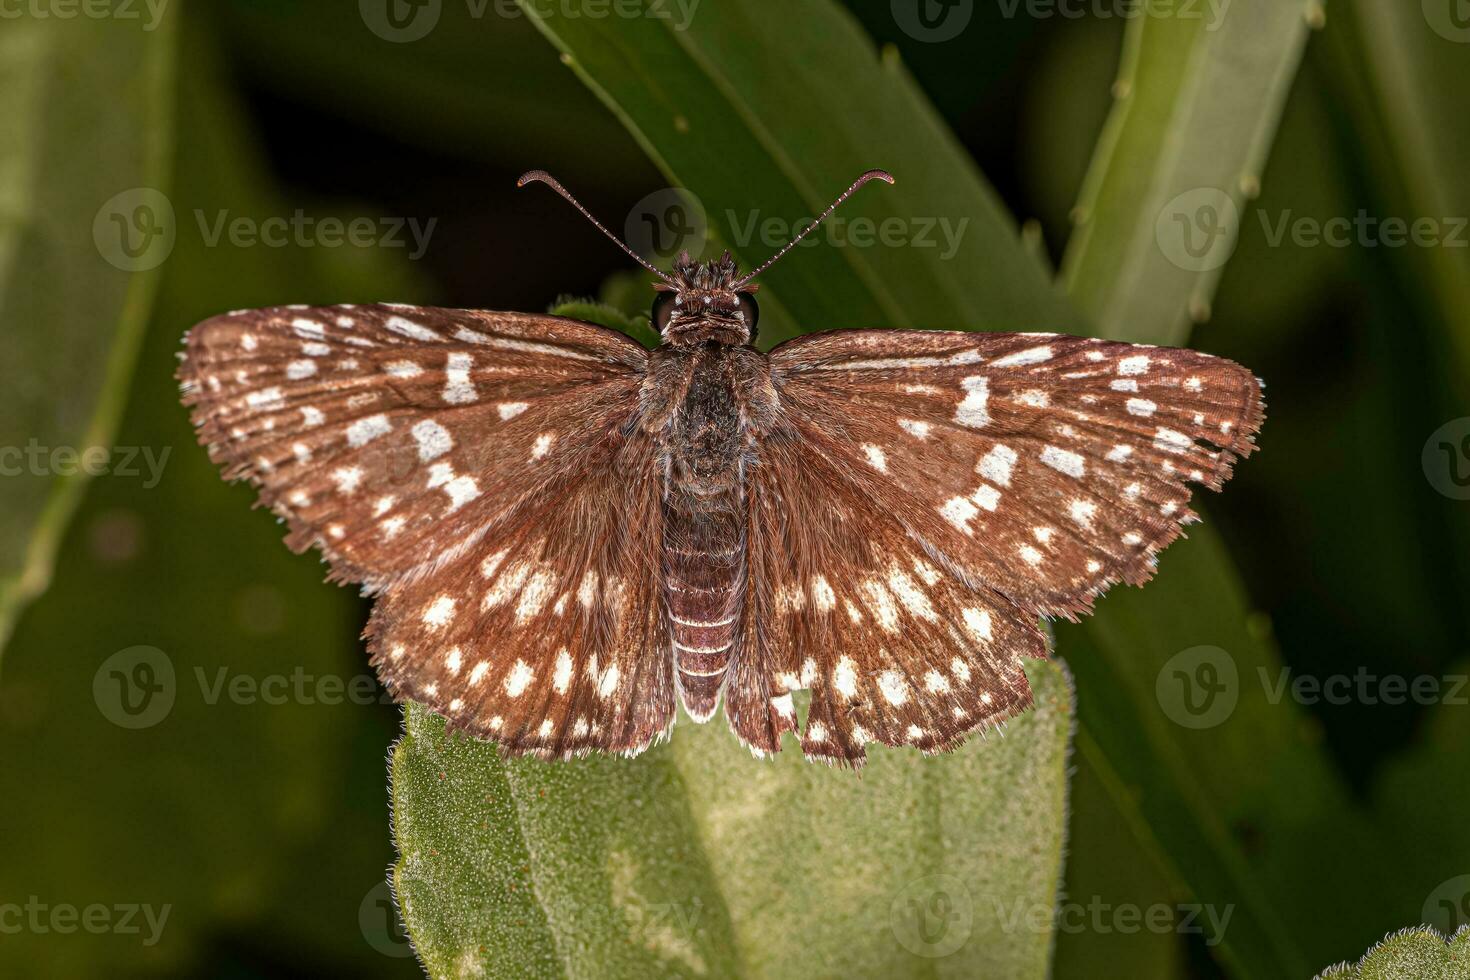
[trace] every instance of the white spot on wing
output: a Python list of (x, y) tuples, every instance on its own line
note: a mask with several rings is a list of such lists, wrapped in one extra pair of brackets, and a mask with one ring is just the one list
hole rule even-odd
[(273, 387), (247, 393), (246, 404), (250, 409), (273, 410), (279, 408), (283, 403), (283, 395), (280, 387)]
[(423, 373), (422, 367), (415, 362), (407, 360), (402, 360), (387, 363), (384, 367), (385, 372), (391, 376), (405, 379), (416, 377)]
[(529, 404), (525, 402), (503, 402), (496, 407), (499, 415), (502, 420), (509, 420), (523, 413), (529, 408)]
[(930, 424), (924, 421), (909, 419), (899, 419), (898, 424), (902, 429), (917, 438), (922, 440), (927, 438), (931, 430)]
[(456, 603), (454, 598), (447, 595), (440, 595), (426, 609), (422, 617), (424, 624), (433, 628), (443, 628), (453, 619)]
[(990, 418), (988, 411), (988, 378), (978, 375), (963, 378), (961, 384), (967, 394), (956, 408), (955, 421), (961, 425), (971, 428), (982, 428), (989, 424)]
[(1190, 437), (1180, 432), (1168, 428), (1160, 427), (1157, 431), (1153, 443), (1155, 448), (1172, 453), (1182, 453), (1193, 447), (1193, 442)]
[(1148, 417), (1154, 414), (1157, 407), (1154, 402), (1146, 399), (1136, 398), (1130, 398), (1126, 403), (1126, 409), (1129, 414), (1144, 417)]
[(573, 670), (572, 660), (567, 649), (563, 648), (558, 654), (553, 681), (554, 686), (558, 694), (564, 695), (568, 692)]
[(340, 493), (345, 494), (353, 493), (359, 487), (363, 474), (362, 467), (352, 466), (339, 468), (333, 471), (331, 475)]
[(977, 466), (977, 472), (991, 482), (1001, 487), (1009, 486), (1017, 455), (1015, 451), (1006, 445), (997, 444), (982, 458)]
[(363, 445), (391, 431), (391, 425), (386, 415), (381, 414), (357, 420), (349, 425), (346, 431), (346, 435), (349, 445), (355, 448)]
[(450, 404), (467, 404), (477, 400), (478, 394), (470, 379), (470, 371), (473, 362), (471, 355), (463, 352), (452, 352), (447, 356), (446, 369), (446, 382), (442, 394), (443, 401)]
[(939, 508), (940, 515), (966, 534), (973, 534), (968, 523), (980, 512), (975, 504), (966, 498), (957, 496), (950, 499)]
[(908, 695), (907, 686), (903, 678), (896, 670), (886, 670), (878, 677), (878, 686), (885, 700), (895, 706), (901, 706), (907, 701)]
[(522, 659), (518, 659), (507, 676), (504, 684), (507, 694), (512, 697), (519, 697), (530, 684), (534, 678), (534, 671)]
[(441, 339), (437, 333), (420, 324), (400, 316), (395, 315), (389, 317), (384, 324), (385, 328), (390, 331), (420, 341), (436, 341)]
[(1053, 446), (1046, 445), (1040, 455), (1040, 461), (1044, 464), (1071, 477), (1080, 478), (1084, 475), (1085, 469), (1083, 458), (1080, 454)]
[(414, 425), (411, 432), (418, 445), (419, 458), (423, 462), (429, 462), (446, 454), (453, 448), (453, 441), (448, 432), (442, 425), (430, 419), (425, 419)]
[(1026, 349), (1009, 354), (993, 362), (994, 367), (1010, 367), (1032, 365), (1050, 360), (1054, 354), (1050, 345), (1044, 345)]

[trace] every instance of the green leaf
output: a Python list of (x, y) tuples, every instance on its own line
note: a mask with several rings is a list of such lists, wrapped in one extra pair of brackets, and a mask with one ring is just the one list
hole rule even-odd
[(755, 763), (722, 724), (678, 724), (671, 742), (632, 760), (602, 757), (552, 764), (531, 760), (504, 763), (492, 744), (445, 735), (443, 718), (410, 704), (406, 732), (393, 753), (395, 831), (401, 855), (393, 880), (419, 957), (433, 976), (833, 975), (1045, 977), (1052, 939), (1052, 909), (1060, 872), (1071, 700), (1069, 681), (1059, 664), (1037, 662), (1027, 669), (1038, 707), (1010, 723), (1001, 738), (977, 739), (945, 758), (918, 759), (907, 751), (876, 750), (862, 776), (807, 763), (791, 739), (777, 759)]
[(1464, 229), (1454, 229), (1470, 212), (1470, 190), (1464, 177), (1470, 165), (1470, 133), (1465, 126), (1462, 94), (1470, 83), (1470, 59), (1465, 56), (1470, 33), (1455, 17), (1457, 3), (1384, 4), (1366, 0), (1347, 0), (1333, 6), (1334, 29), (1325, 36), (1335, 84), (1359, 137), (1359, 148), (1382, 195), (1380, 216), (1433, 220), (1442, 239), (1436, 247), (1386, 248), (1400, 259), (1429, 304), (1437, 310), (1455, 366), (1447, 372), (1458, 392), (1470, 367), (1470, 248), (1464, 247)]
[[(225, 484), (195, 439), (174, 378), (180, 334), (190, 325), (222, 310), (309, 299), (326, 302), (418, 297), (389, 251), (213, 246), (198, 230), (194, 212), (255, 218), (290, 215), (296, 204), (273, 194), (233, 104), (224, 97), (210, 39), (187, 14), (181, 26), (178, 98), (169, 102), (190, 142), (174, 161), (169, 196), (179, 222), (116, 437), (131, 461), (93, 480), (57, 553), (55, 585), (28, 608), (16, 626), (0, 694), (0, 840), (14, 842), (0, 862), (0, 897), (48, 906), (139, 903), (166, 917), (156, 935), (138, 914), (139, 932), (29, 929), (0, 937), (0, 970), (57, 977), (192, 975), (201, 972), (221, 937), (260, 934), (289, 937), (297, 962), (313, 963), (326, 936), (346, 938), (330, 955), (336, 968), (359, 977), (391, 964), (355, 928), (362, 906), (392, 854), (384, 835), (381, 753), (397, 719), (365, 664), (357, 637), (364, 609), (354, 593), (322, 585), (325, 569), (314, 556), (291, 555), (271, 514), (251, 508), (253, 490)], [(5, 335), (28, 349), (27, 360), (6, 363), (7, 384), (86, 358), (56, 345), (51, 322), (6, 320)], [(110, 79), (83, 100), (84, 116), (108, 116), (127, 84)], [(150, 647), (146, 662), (117, 655)], [(89, 20), (66, 21), (71, 31), (90, 31)], [(78, 155), (106, 156), (103, 142)], [(79, 379), (70, 397), (91, 398)], [(133, 176), (123, 171), (115, 186), (130, 187)]]
[(1116, 104), (1102, 135), (1073, 217), (1077, 226), (1063, 262), (1063, 278), (1080, 308), (1090, 316), (1100, 336), (1175, 345), (1187, 338), (1190, 323), (1208, 319), (1211, 295), (1239, 234), (1241, 205), (1259, 191), (1263, 168), (1312, 23), (1322, 19), (1322, 0), (1237, 0), (1203, 17), (1181, 17), (1171, 0), (1147, 0), (1147, 11), (1129, 21), (1122, 68), (1113, 88)]
[[(1112, 773), (1121, 806), (1136, 808), (1135, 826), (1169, 859), (1173, 874), (1199, 898), (1236, 908), (1220, 951), (1245, 973), (1264, 976), (1305, 973), (1316, 952), (1353, 939), (1387, 913), (1391, 866), (1366, 815), (1355, 805), (1291, 699), (1272, 703), (1270, 682), (1281, 677), (1280, 659), (1251, 610), (1219, 537), (1206, 524), (1162, 558), (1160, 577), (1144, 591), (1110, 594), (1084, 628), (1061, 631), (1061, 643), (1093, 645), (1098, 656), (1076, 655), (1083, 727), (1078, 749), (1086, 760)], [(1207, 315), (1220, 271), (1233, 250), (1240, 220), (1230, 218), (1212, 249), (1204, 251), (1209, 215), (1234, 213), (1258, 187), (1265, 158), (1311, 23), (1320, 21), (1321, 9), (1311, 4), (1233, 3), (1217, 32), (1197, 20), (1148, 16), (1130, 22), (1118, 104), (1099, 145), (1077, 212), (1079, 227), (1067, 253), (1064, 275), (1075, 300), (1107, 335), (1137, 341), (1180, 343), (1188, 337), (1189, 321)], [(1189, 717), (1187, 685), (1208, 678), (1217, 665), (1229, 671), (1216, 719)], [(1357, 896), (1334, 913), (1325, 929), (1320, 911), (1323, 894)], [(1115, 723), (1118, 717), (1141, 719), (1142, 730)], [(1361, 856), (1349, 866), (1333, 858), (1342, 852)]]
[(1421, 927), (1394, 933), (1372, 949), (1355, 965), (1345, 963), (1332, 967), (1318, 975), (1318, 980), (1461, 980), (1470, 974), (1470, 927), (1462, 928), (1449, 941), (1431, 928)]
[(580, 300), (568, 298), (556, 302), (549, 311), (554, 315), (573, 318), (607, 327), (624, 333), (648, 348), (656, 347), (660, 342), (659, 334), (652, 329), (647, 315), (628, 315), (615, 306), (589, 300)]
[[(127, 393), (129, 376), (156, 282), (156, 265), (167, 253), (169, 236), (152, 230), (168, 227), (173, 216), (157, 212), (170, 176), (174, 34), (171, 17), (145, 32), (136, 21), (28, 16), (6, 20), (0, 39), (0, 324), (0, 363), (8, 368), (0, 390), (0, 608), (0, 651), (22, 606), (48, 587), (58, 544), (78, 501), (87, 473), (77, 456), (90, 447), (109, 447)], [(145, 224), (129, 230), (125, 247), (118, 223), (135, 217)], [(101, 449), (95, 449), (87, 466), (98, 469)]]
[(862, 172), (880, 166), (896, 174), (897, 184), (864, 187), (816, 236), (763, 275), (761, 341), (767, 345), (809, 330), (873, 326), (1014, 329), (1064, 328), (1078, 323), (1039, 263), (1019, 247), (1016, 225), (907, 73), (892, 47), (879, 53), (853, 20), (833, 3), (814, 0), (787, 4), (777, 18), (760, 4), (746, 1), (703, 5), (683, 31), (662, 18), (570, 18), (548, 13), (544, 4), (522, 6), (669, 177), (693, 190), (711, 227), (710, 254), (725, 246), (751, 268), (784, 245), (786, 228), (799, 229)]

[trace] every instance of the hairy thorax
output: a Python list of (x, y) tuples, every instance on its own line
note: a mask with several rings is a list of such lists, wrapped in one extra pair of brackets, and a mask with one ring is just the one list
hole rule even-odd
[(643, 424), (659, 445), (659, 461), (665, 482), (664, 529), (665, 600), (681, 698), (692, 717), (702, 721), (713, 712), (737, 636), (744, 595), (744, 479), (758, 439), (774, 418), (776, 399), (766, 356), (749, 347), (706, 344), (695, 346), (666, 345), (653, 354), (642, 396)]

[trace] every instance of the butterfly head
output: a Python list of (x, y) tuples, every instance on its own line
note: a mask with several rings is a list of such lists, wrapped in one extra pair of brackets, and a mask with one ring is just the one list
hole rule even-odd
[(752, 272), (738, 277), (734, 260), (727, 251), (720, 259), (698, 264), (685, 252), (680, 254), (671, 274), (661, 271), (609, 231), (558, 182), (545, 171), (535, 170), (520, 176), (518, 187), (535, 182), (546, 184), (580, 211), (590, 222), (634, 260), (660, 278), (650, 320), (667, 344), (692, 345), (710, 342), (732, 345), (750, 344), (755, 340), (758, 312), (752, 280), (786, 254), (861, 186), (874, 179), (893, 184), (894, 178), (884, 170), (870, 170), (861, 175), (836, 200), (781, 249)]
[(667, 281), (655, 285), (657, 292), (650, 315), (652, 323), (666, 343), (688, 345), (712, 342), (735, 345), (752, 343), (755, 339), (759, 312), (754, 293), (758, 287), (739, 280), (735, 262), (727, 251), (717, 260), (698, 264), (685, 252), (680, 254)]

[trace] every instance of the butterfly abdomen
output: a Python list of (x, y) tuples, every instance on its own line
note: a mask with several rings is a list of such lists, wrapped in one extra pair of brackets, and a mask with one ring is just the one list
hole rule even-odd
[(744, 575), (744, 535), (735, 510), (724, 497), (705, 500), (693, 508), (673, 501), (666, 510), (664, 552), (666, 605), (670, 623), (670, 636), (680, 692), (686, 709), (694, 719), (703, 721), (712, 715), (732, 657), (742, 597), (741, 583)]

